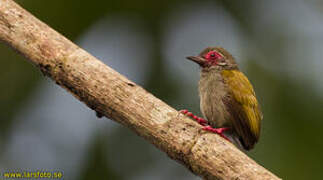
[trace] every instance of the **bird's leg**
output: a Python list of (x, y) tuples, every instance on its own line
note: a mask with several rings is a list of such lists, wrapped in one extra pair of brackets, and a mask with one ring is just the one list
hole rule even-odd
[(208, 124), (207, 120), (204, 119), (194, 115), (194, 114), (185, 109), (184, 110), (180, 110), (179, 112), (192, 118), (196, 120), (200, 125), (204, 126), (203, 129), (204, 130), (209, 131), (215, 133), (219, 135), (230, 142), (231, 142), (223, 133), (231, 128), (213, 128), (209, 125)]
[(203, 126), (207, 126), (207, 121), (204, 119), (194, 115), (194, 114), (185, 109), (184, 110), (180, 110), (179, 112), (192, 118), (196, 120), (199, 124)]
[(203, 130), (209, 131), (215, 133), (216, 133), (222, 137), (230, 142), (231, 142), (228, 137), (226, 137), (223, 133), (226, 131), (230, 130), (230, 128), (213, 128), (210, 126), (206, 126), (202, 128), (204, 129)]

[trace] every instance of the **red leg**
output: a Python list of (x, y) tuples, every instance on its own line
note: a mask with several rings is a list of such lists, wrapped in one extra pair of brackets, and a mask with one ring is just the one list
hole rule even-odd
[(205, 126), (207, 125), (207, 121), (204, 119), (196, 116), (187, 110), (185, 108), (184, 110), (180, 110), (179, 112), (192, 118), (196, 120), (200, 125)]
[(224, 132), (230, 129), (231, 128), (213, 128), (210, 126), (207, 126), (203, 127), (203, 130), (209, 131), (215, 133), (216, 133), (222, 137), (230, 142), (232, 142), (227, 138), (229, 137), (227, 137), (222, 133)]
[(192, 114), (192, 113), (185, 109), (184, 110), (180, 110), (179, 112), (192, 118), (196, 120), (200, 125), (204, 126), (203, 129), (204, 130), (209, 131), (215, 133), (216, 133), (222, 137), (230, 142), (232, 142), (222, 133), (224, 132), (230, 129), (231, 128), (213, 128), (206, 123), (208, 123), (207, 120), (204, 119), (196, 116)]

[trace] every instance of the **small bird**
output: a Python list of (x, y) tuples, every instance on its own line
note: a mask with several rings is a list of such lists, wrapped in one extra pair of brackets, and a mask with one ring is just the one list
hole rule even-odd
[(200, 108), (205, 119), (196, 116), (186, 110), (181, 110), (180, 112), (194, 118), (199, 123), (204, 126), (202, 129), (216, 133), (243, 149), (248, 150), (252, 149), (258, 141), (260, 135), (261, 123), (263, 117), (253, 88), (247, 77), (240, 71), (236, 62), (231, 54), (223, 48), (219, 47), (208, 47), (201, 52), (198, 56), (189, 56), (188, 59), (198, 64), (201, 68), (199, 84)]

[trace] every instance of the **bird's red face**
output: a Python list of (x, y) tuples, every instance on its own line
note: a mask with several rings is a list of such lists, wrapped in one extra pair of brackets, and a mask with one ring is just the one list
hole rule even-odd
[(219, 59), (222, 59), (223, 57), (221, 54), (214, 50), (212, 51), (210, 51), (204, 55), (202, 57), (211, 64), (217, 64)]
[(226, 65), (225, 60), (223, 55), (215, 50), (212, 50), (198, 56), (191, 56), (187, 57), (187, 59), (191, 60), (196, 63), (200, 65), (201, 67), (212, 66), (216, 66), (220, 65), (221, 66)]

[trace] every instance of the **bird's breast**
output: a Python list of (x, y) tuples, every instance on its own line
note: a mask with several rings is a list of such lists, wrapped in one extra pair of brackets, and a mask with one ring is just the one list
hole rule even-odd
[(228, 88), (224, 82), (220, 72), (216, 71), (210, 72), (203, 72), (202, 70), (199, 84), (200, 106), (201, 111), (204, 116), (209, 122), (212, 126), (217, 127), (230, 126), (231, 124), (229, 118), (230, 120), (230, 115), (227, 111), (225, 105), (222, 100), (227, 94), (227, 88)]

